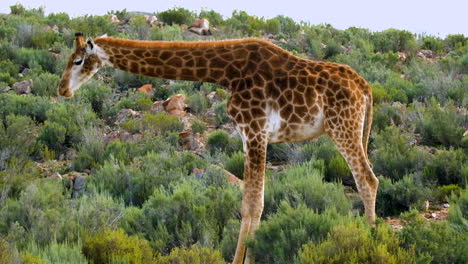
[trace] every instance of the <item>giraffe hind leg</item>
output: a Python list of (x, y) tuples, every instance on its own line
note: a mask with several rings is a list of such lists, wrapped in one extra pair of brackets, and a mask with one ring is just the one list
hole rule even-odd
[(346, 161), (352, 173), (361, 199), (364, 205), (367, 219), (370, 224), (374, 224), (376, 216), (375, 211), (376, 196), (379, 183), (373, 172), (369, 161), (363, 147), (361, 137), (355, 137), (356, 133), (348, 132), (346, 137), (339, 137), (332, 131), (327, 131), (327, 134), (331, 137), (337, 148)]

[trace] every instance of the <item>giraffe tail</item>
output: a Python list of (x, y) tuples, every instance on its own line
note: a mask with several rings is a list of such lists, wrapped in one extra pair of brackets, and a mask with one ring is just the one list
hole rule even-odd
[(362, 140), (364, 151), (367, 157), (367, 155), (368, 143), (370, 135), (372, 125), (373, 111), (373, 100), (371, 87), (369, 85), (369, 93), (367, 93), (366, 98), (365, 118), (364, 123), (363, 132), (363, 136)]

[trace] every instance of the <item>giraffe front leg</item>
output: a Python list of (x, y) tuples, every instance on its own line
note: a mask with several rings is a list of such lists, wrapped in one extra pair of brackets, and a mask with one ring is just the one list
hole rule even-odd
[(261, 135), (253, 138), (245, 140), (244, 179), (244, 191), (241, 210), (242, 220), (238, 242), (235, 257), (233, 263), (253, 263), (253, 259), (250, 250), (246, 250), (245, 242), (247, 237), (253, 238), (255, 232), (258, 228), (263, 210), (264, 202), (264, 184), (265, 172), (266, 150), (266, 137)]

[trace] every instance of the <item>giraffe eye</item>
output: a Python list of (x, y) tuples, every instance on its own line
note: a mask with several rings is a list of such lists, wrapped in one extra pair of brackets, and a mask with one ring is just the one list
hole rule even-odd
[(76, 65), (81, 65), (83, 61), (83, 60), (84, 59), (80, 58), (74, 61), (75, 66)]

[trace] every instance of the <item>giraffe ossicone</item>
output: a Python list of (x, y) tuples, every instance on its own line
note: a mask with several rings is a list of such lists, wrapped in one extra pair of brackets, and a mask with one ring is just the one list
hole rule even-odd
[(59, 86), (59, 94), (70, 98), (76, 90), (103, 66), (113, 67), (127, 72), (166, 79), (209, 82), (218, 84), (231, 90), (231, 97), (228, 102), (227, 111), (237, 127), (243, 140), (245, 156), (244, 181), (244, 191), (241, 209), (242, 219), (234, 263), (247, 263), (252, 259), (245, 245), (245, 239), (253, 236), (259, 225), (263, 209), (266, 153), (267, 143), (292, 142), (313, 139), (325, 133), (329, 136), (345, 159), (351, 170), (364, 205), (367, 218), (370, 224), (375, 221), (375, 200), (379, 182), (372, 171), (367, 154), (367, 146), (372, 120), (372, 93), (370, 85), (349, 66), (329, 62), (313, 61), (300, 58), (267, 41), (251, 38), (236, 40), (191, 42), (138, 41), (101, 37), (85, 41), (82, 34), (76, 34), (75, 52), (71, 55)]

